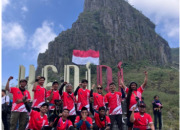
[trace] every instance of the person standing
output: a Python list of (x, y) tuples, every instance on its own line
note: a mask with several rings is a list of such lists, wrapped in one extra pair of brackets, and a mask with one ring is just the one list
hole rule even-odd
[(50, 114), (54, 111), (56, 104), (55, 106), (55, 102), (59, 102), (62, 104), (61, 100), (60, 102), (61, 99), (61, 98), (58, 91), (59, 83), (56, 81), (55, 80), (52, 84), (52, 86), (51, 90), (47, 91), (47, 95), (46, 96), (49, 101), (49, 115), (52, 115)]
[(7, 90), (11, 93), (13, 94), (13, 102), (11, 112), (10, 126), (10, 130), (15, 130), (16, 128), (16, 126), (19, 119), (19, 130), (25, 130), (26, 119), (27, 115), (27, 111), (25, 107), (24, 102), (29, 103), (31, 99), (29, 91), (26, 90), (25, 87), (27, 84), (27, 80), (23, 79), (20, 80), (20, 84), (19, 88), (15, 87), (9, 87), (9, 83), (11, 79), (14, 79), (12, 78), (14, 77), (10, 76), (7, 82), (6, 86), (6, 90)]
[[(6, 95), (6, 90), (2, 89), (2, 105), (5, 104), (6, 104), (7, 107), (9, 104), (10, 99), (8, 95)], [(3, 111), (5, 112), (2, 111), (2, 119), (4, 127), (5, 130), (9, 130), (7, 119), (7, 112)]]
[(120, 80), (120, 82), (122, 85), (127, 95), (127, 100), (126, 98), (127, 104), (127, 122), (128, 130), (132, 130), (133, 125), (134, 124), (130, 122), (130, 116), (134, 107), (136, 107), (135, 112), (136, 112), (140, 111), (138, 109), (137, 103), (138, 105), (139, 101), (143, 100), (141, 99), (142, 95), (143, 92), (145, 87), (146, 87), (148, 77), (148, 73), (146, 70), (144, 73), (145, 75), (144, 82), (138, 89), (138, 86), (136, 82), (131, 82), (128, 89), (127, 87), (126, 87), (122, 81), (121, 77)]
[(152, 103), (153, 107), (154, 121), (155, 129), (157, 129), (157, 117), (159, 120), (159, 130), (163, 129), (162, 128), (162, 115), (161, 110), (163, 107), (162, 103), (159, 101), (159, 96), (157, 95), (154, 96), (154, 101)]
[[(71, 84), (66, 82), (64, 82), (61, 87), (60, 86), (59, 92), (63, 100), (63, 109), (67, 109), (69, 110), (69, 114), (68, 119), (72, 121), (71, 122), (73, 123), (73, 126), (75, 121), (76, 116), (75, 103), (76, 99), (73, 92), (72, 93), (73, 88)], [(64, 87), (65, 85), (66, 87), (66, 92), (62, 92)]]
[(46, 102), (46, 94), (47, 96), (46, 92), (47, 92), (45, 88), (43, 86), (45, 79), (46, 78), (38, 76), (35, 82), (32, 90), (34, 93), (34, 99), (32, 105), (33, 110), (40, 112), (40, 108), (42, 104)]
[(94, 90), (95, 85), (93, 85), (91, 90), (90, 97), (93, 97), (94, 102), (94, 106), (93, 106), (96, 111), (98, 111), (100, 107), (105, 107), (105, 97), (103, 93), (102, 94), (103, 89), (104, 88), (100, 85), (97, 86), (97, 93), (93, 93), (93, 88)]
[[(89, 104), (90, 94), (90, 90), (86, 89), (87, 85), (88, 85), (88, 81), (85, 79), (83, 79), (77, 88), (74, 94), (74, 96), (77, 96), (78, 94), (77, 109), (78, 113), (76, 114), (81, 115), (81, 110), (84, 106), (85, 107), (88, 109), (89, 112)], [(83, 88), (80, 88), (81, 87)]]
[(118, 125), (118, 129), (121, 130), (122, 130), (122, 114), (121, 101), (124, 97), (125, 99), (125, 94), (123, 88), (121, 89), (122, 93), (121, 92), (117, 92), (115, 91), (116, 87), (114, 83), (110, 83), (109, 85), (110, 89), (110, 92), (106, 94), (105, 99), (106, 97), (105, 101), (106, 105), (107, 106), (109, 115), (111, 122), (110, 130), (114, 129), (113, 128), (114, 121), (116, 120), (116, 121)]

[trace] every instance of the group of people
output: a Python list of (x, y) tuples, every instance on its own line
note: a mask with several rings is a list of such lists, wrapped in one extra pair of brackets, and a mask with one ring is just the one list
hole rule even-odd
[[(128, 130), (146, 130), (149, 126), (151, 130), (155, 130), (152, 119), (150, 115), (146, 113), (146, 104), (143, 102), (141, 102), (142, 94), (147, 83), (147, 77), (148, 73), (144, 71), (145, 77), (144, 83), (138, 88), (137, 84), (133, 81), (129, 86), (129, 88), (125, 86), (120, 76), (120, 91), (116, 91), (116, 87), (114, 83), (110, 83), (109, 86), (110, 92), (106, 94), (103, 94), (103, 89), (102, 85), (96, 85), (97, 93), (93, 92), (95, 85), (93, 85), (91, 90), (87, 90), (88, 81), (84, 78), (76, 89), (73, 94), (73, 87), (70, 83), (64, 82), (58, 90), (59, 84), (57, 81), (54, 81), (51, 89), (47, 91), (43, 86), (45, 79), (44, 77), (38, 76), (35, 82), (32, 90), (34, 93), (34, 98), (31, 106), (28, 105), (31, 99), (29, 91), (24, 88), (27, 84), (27, 80), (24, 79), (20, 80), (20, 87), (9, 87), (9, 81), (14, 78), (11, 75), (6, 85), (6, 90), (13, 94), (13, 101), (11, 113), (10, 126), (10, 130), (15, 130), (18, 120), (19, 122), (19, 130), (48, 130), (54, 128), (58, 130), (74, 130), (75, 128), (81, 130), (86, 130), (90, 129), (97, 130), (113, 130), (113, 125), (116, 120), (119, 130), (122, 130), (122, 112), (121, 101), (126, 98), (127, 104), (127, 122)], [(155, 96), (155, 100), (153, 102), (153, 110), (159, 110), (163, 107), (159, 100), (157, 100), (158, 96)], [(28, 113), (30, 117), (27, 125), (25, 129), (27, 114)], [(91, 117), (91, 113), (94, 117), (95, 122), (94, 124)], [(159, 118), (162, 115), (156, 114), (155, 122), (158, 116)], [(4, 122), (4, 128), (8, 130), (8, 126), (6, 127)], [(65, 91), (63, 92), (64, 87), (65, 87)]]

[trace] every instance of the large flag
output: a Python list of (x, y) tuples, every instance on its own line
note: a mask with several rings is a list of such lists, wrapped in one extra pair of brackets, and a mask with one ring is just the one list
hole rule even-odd
[(99, 51), (90, 50), (86, 51), (77, 50), (73, 50), (73, 53), (72, 62), (79, 65), (84, 65), (88, 63), (88, 62), (92, 63), (96, 65), (99, 65)]

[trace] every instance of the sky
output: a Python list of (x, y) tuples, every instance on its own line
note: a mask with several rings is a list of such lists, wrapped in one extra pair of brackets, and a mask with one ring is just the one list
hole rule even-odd
[[(21, 0), (1, 0), (2, 10), (2, 48), (2, 85), (5, 85), (9, 76), (12, 75), (14, 78), (12, 82), (10, 82), (16, 85), (17, 83), (16, 79), (18, 79), (19, 65), (23, 65), (26, 69), (26, 76), (28, 76), (29, 70), (29, 65), (34, 65), (37, 69), (37, 58), (39, 53), (43, 53), (48, 47), (48, 43), (51, 41), (63, 31), (71, 28), (73, 23), (77, 20), (79, 15), (83, 10), (84, 0)], [(130, 4), (139, 10), (152, 21), (156, 24), (156, 32), (162, 36), (163, 38), (167, 40), (171, 48), (179, 47), (179, 4), (178, 0), (128, 0)]]

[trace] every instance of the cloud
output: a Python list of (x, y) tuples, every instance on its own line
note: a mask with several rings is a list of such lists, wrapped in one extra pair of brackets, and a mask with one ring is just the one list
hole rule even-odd
[(25, 33), (21, 25), (17, 23), (13, 22), (8, 23), (2, 22), (2, 42), (3, 47), (8, 46), (6, 47), (11, 47), (16, 48), (14, 49), (20, 48), (24, 46), (26, 42), (26, 38)]
[(26, 6), (24, 6), (20, 9), (24, 12), (28, 12), (28, 10)]
[(159, 33), (163, 34), (163, 37), (167, 37), (175, 39), (179, 39), (179, 0), (129, 0), (129, 3), (139, 10), (143, 12), (142, 13), (153, 21), (156, 25), (162, 27), (157, 31), (161, 31), (157, 33)]
[(42, 27), (37, 28), (34, 33), (33, 36), (32, 35), (30, 42), (31, 40), (31, 46), (32, 44), (31, 48), (35, 50), (36, 50), (36, 54), (40, 53), (44, 53), (47, 48), (48, 48), (48, 44), (49, 42), (55, 40), (53, 39), (57, 36), (54, 32), (52, 26), (53, 28), (54, 24), (46, 21), (45, 21), (42, 23)]
[(2, 0), (2, 12), (5, 11), (6, 6), (11, 3), (10, 2), (9, 0)]
[(65, 30), (65, 27), (61, 24), (59, 24), (59, 29), (60, 27), (61, 31)]

